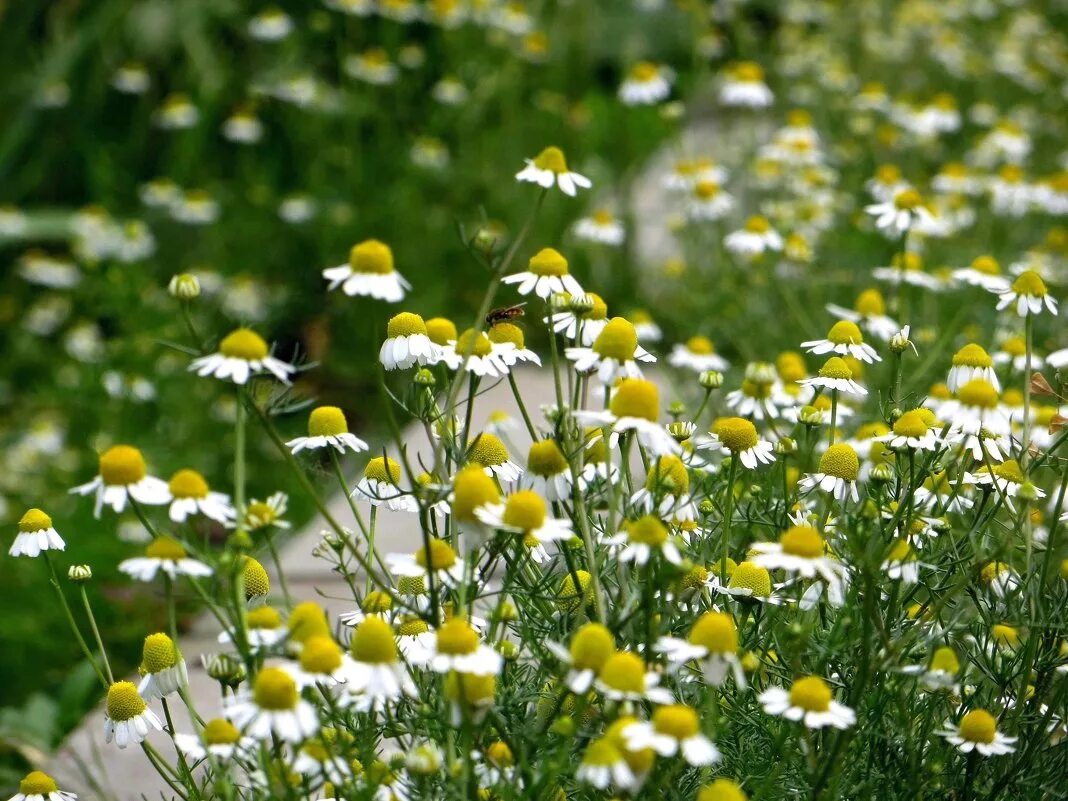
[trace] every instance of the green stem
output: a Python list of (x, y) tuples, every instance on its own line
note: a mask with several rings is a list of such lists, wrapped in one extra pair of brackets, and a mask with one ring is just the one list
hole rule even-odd
[(84, 584), (80, 586), (80, 594), (97, 646), (99, 649), (105, 672), (107, 676), (109, 684), (114, 682), (113, 674), (109, 662), (107, 655), (87, 594)]
[(100, 668), (79, 629), (60, 585), (55, 569), (48, 551), (41, 551), (51, 574), (51, 583), (55, 590), (72, 631), (79, 645), (98, 676), (105, 689), (109, 688), (111, 683)]

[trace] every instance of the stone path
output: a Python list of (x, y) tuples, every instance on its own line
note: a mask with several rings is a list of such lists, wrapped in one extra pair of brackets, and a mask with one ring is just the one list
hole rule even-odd
[[(102, 706), (92, 711), (55, 756), (50, 771), (62, 788), (77, 792), (82, 799), (130, 801), (144, 797), (154, 799), (173, 795), (152, 768), (140, 748), (131, 747), (122, 752), (113, 745), (105, 746), (103, 737), (104, 715)], [(351, 596), (347, 587), (330, 572), (328, 564), (311, 556), (325, 526), (323, 519), (315, 519), (284, 546), (282, 557), (291, 594), (298, 600), (317, 600), (332, 617), (353, 607), (352, 601), (336, 600)], [(198, 655), (217, 651), (218, 624), (206, 613), (182, 639), (181, 646), (189, 664), (191, 694), (200, 715), (207, 718), (219, 715), (218, 685), (205, 674)], [(524, 462), (529, 439), (507, 382), (501, 382), (477, 398), (474, 420), (479, 431), (494, 411), (501, 410), (513, 417), (517, 426), (511, 437), (516, 446), (509, 448), (515, 461)], [(416, 516), (382, 509), (378, 516), (377, 539), (382, 553), (414, 550), (422, 543)], [(516, 378), (530, 413), (535, 416), (540, 405), (553, 402), (552, 374), (547, 370), (518, 370)], [(412, 461), (429, 450), (423, 428), (414, 425), (404, 433)], [(346, 499), (339, 495), (330, 500), (331, 514), (343, 524), (352, 520)], [(183, 704), (172, 704), (176, 729), (181, 732), (193, 731)], [(157, 732), (150, 735), (150, 743), (172, 760), (174, 751), (166, 735)], [(151, 707), (162, 716), (158, 701)]]

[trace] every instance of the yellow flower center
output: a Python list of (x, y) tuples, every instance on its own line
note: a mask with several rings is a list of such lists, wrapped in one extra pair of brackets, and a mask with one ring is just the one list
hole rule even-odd
[(714, 346), (711, 340), (707, 337), (698, 335), (687, 340), (686, 347), (690, 352), (699, 355), (709, 355), (714, 353)]
[(991, 631), (994, 641), (999, 645), (1014, 648), (1019, 644), (1019, 630), (1012, 626), (1007, 624), (996, 624), (992, 626)]
[(435, 344), (443, 346), (449, 342), (458, 340), (458, 334), (456, 326), (452, 321), (442, 317), (434, 317), (425, 322), (426, 332), (430, 340)]
[(819, 472), (848, 481), (855, 481), (859, 474), (859, 459), (857, 453), (849, 444), (839, 443), (830, 446), (821, 457), (819, 465)]
[(226, 357), (239, 359), (247, 361), (260, 361), (268, 355), (268, 346), (264, 339), (248, 328), (239, 328), (227, 335), (221, 342), (219, 346), (219, 352)]
[(568, 469), (568, 462), (554, 439), (546, 439), (532, 444), (528, 453), (527, 468), (530, 473), (543, 477), (554, 476)]
[(631, 68), (629, 75), (630, 79), (639, 82), (649, 82), (654, 80), (660, 76), (660, 70), (654, 63), (646, 61), (640, 61)]
[(803, 357), (798, 352), (788, 351), (780, 354), (776, 360), (776, 369), (781, 379), (785, 382), (795, 382), (806, 377), (807, 373), (807, 369)]
[(342, 665), (341, 649), (331, 637), (319, 635), (314, 635), (305, 641), (300, 654), (300, 666), (306, 673), (328, 675), (333, 673)]
[(658, 518), (652, 515), (646, 515), (636, 520), (626, 521), (625, 526), (628, 535), (628, 539), (631, 543), (642, 544), (654, 547), (662, 546), (668, 539), (669, 535), (668, 530)]
[(579, 585), (577, 589), (570, 571), (561, 580), (556, 602), (559, 608), (569, 611), (576, 609), (580, 604), (579, 595), (581, 591), (582, 602), (590, 602), (593, 598), (593, 590), (591, 586), (592, 576), (586, 571), (580, 569), (574, 572), (578, 579)]
[(157, 673), (177, 665), (181, 659), (181, 654), (172, 639), (166, 633), (156, 633), (146, 637), (143, 646), (143, 652), (141, 666), (143, 673), (150, 674)]
[(604, 209), (598, 209), (592, 214), (592, 218), (599, 226), (606, 226), (614, 222), (615, 218), (611, 211)]
[(768, 570), (749, 561), (740, 562), (731, 574), (728, 586), (732, 589), (749, 589), (753, 596), (764, 598), (770, 597), (772, 588), (770, 574)]
[(408, 312), (403, 312), (392, 317), (387, 324), (387, 338), (393, 338), (427, 334), (427, 326), (423, 319), (420, 315)]
[(986, 351), (982, 347), (975, 343), (969, 343), (962, 348), (953, 356), (952, 361), (953, 366), (964, 366), (976, 368), (987, 368), (993, 366), (993, 360)]
[(370, 614), (380, 614), (386, 612), (392, 608), (392, 599), (385, 591), (373, 591), (368, 593), (361, 603), (361, 609)]
[(415, 617), (410, 617), (402, 622), (398, 628), (398, 632), (401, 636), (412, 637), (425, 633), (430, 630), (427, 623), (419, 618)]
[(49, 515), (37, 508), (32, 508), (27, 510), (20, 520), (18, 526), (19, 532), (24, 533), (35, 532), (50, 529), (52, 526), (52, 521)]
[[(683, 576), (681, 583), (684, 589), (696, 589), (702, 587), (708, 579), (709, 573), (708, 569), (701, 565), (696, 565)], [(735, 566), (732, 560), (728, 560), (728, 564), (726, 573), (729, 577)]]
[(935, 650), (930, 661), (930, 670), (935, 671), (940, 671), (955, 675), (959, 671), (960, 667), (958, 658), (954, 650), (948, 646), (942, 646)]
[(473, 329), (466, 329), (459, 337), (456, 341), (455, 349), (457, 354), (465, 357), (469, 356), (484, 357), (488, 355), (492, 352), (492, 344), (485, 332), (477, 332)]
[(738, 646), (738, 633), (731, 616), (722, 612), (706, 612), (694, 624), (689, 635), (689, 642), (704, 647), (713, 654), (733, 654), (737, 652)]
[(866, 289), (858, 296), (854, 305), (854, 310), (864, 316), (879, 316), (884, 315), (886, 310), (884, 298), (878, 290), (874, 289)]
[(468, 461), (487, 467), (493, 467), (509, 461), (509, 455), (506, 447), (498, 437), (488, 432), (484, 432), (478, 435), (468, 451)]
[(171, 495), (177, 498), (206, 498), (209, 493), (209, 485), (200, 473), (191, 469), (183, 469), (176, 472), (171, 478), (168, 484)]
[(271, 630), (278, 629), (282, 623), (280, 614), (272, 607), (265, 605), (248, 611), (246, 619), (249, 629), (260, 629)]
[(1016, 357), (1024, 356), (1026, 353), (1026, 344), (1024, 338), (1019, 336), (1015, 336), (1005, 340), (1000, 349), (1011, 356)]
[(451, 509), (453, 516), (458, 520), (469, 522), (478, 522), (475, 510), (484, 505), (499, 502), (499, 491), (493, 479), (486, 475), (480, 466), (473, 464), (459, 470), (454, 479), (454, 496)]
[(991, 409), (996, 408), (998, 401), (998, 394), (996, 389), (987, 381), (983, 379), (973, 379), (959, 388), (957, 392), (957, 398), (963, 405), (983, 409)]
[(592, 349), (600, 356), (605, 359), (614, 359), (620, 362), (632, 361), (638, 344), (636, 330), (630, 322), (621, 317), (613, 317), (605, 326), (592, 345)]
[(253, 684), (253, 699), (256, 705), (264, 710), (275, 711), (291, 710), (297, 706), (298, 698), (298, 691), (295, 682), (291, 676), (280, 668), (266, 667), (259, 672)]
[(367, 464), (364, 471), (364, 477), (369, 480), (398, 486), (401, 476), (400, 464), (388, 457), (374, 457)]
[(988, 744), (994, 742), (996, 735), (996, 720), (989, 712), (983, 709), (974, 709), (965, 714), (960, 723), (958, 734), (961, 738), (968, 742)]
[(340, 408), (333, 406), (320, 406), (311, 411), (308, 421), (308, 434), (313, 437), (326, 436), (335, 436), (349, 432), (348, 425), (344, 413)]
[(508, 497), (503, 514), (503, 520), (506, 525), (526, 531), (533, 531), (541, 528), (545, 520), (546, 514), (546, 503), (537, 493), (529, 490), (521, 490)]
[(382, 274), (391, 274), (394, 270), (394, 258), (391, 248), (380, 240), (370, 239), (355, 245), (350, 249), (349, 263), (352, 270), (357, 273)]
[(798, 707), (808, 712), (824, 712), (828, 710), (832, 697), (831, 689), (823, 679), (815, 676), (810, 676), (796, 680), (790, 689), (790, 701), (793, 706)]
[(1015, 459), (1009, 459), (997, 465), (993, 469), (994, 475), (1006, 481), (1017, 484), (1021, 484), (1025, 479), (1019, 464)]
[(887, 557), (887, 561), (891, 563), (897, 563), (915, 560), (915, 554), (907, 539), (897, 539), (894, 543)]
[(659, 733), (667, 735), (681, 741), (688, 739), (698, 734), (700, 730), (699, 719), (695, 710), (689, 706), (681, 704), (659, 706), (653, 714), (652, 721), (655, 730)]
[(734, 79), (741, 82), (754, 83), (759, 83), (764, 81), (764, 71), (760, 65), (751, 61), (735, 63), (731, 69)]
[(19, 785), (19, 790), (20, 794), (28, 796), (33, 795), (47, 796), (51, 793), (58, 792), (58, 787), (54, 779), (47, 774), (41, 771), (33, 771), (25, 776), (21, 781)]
[(251, 557), (246, 557), (243, 561), (242, 574), (245, 591), (246, 600), (267, 595), (270, 589), (270, 581), (266, 570), (259, 561)]
[(187, 553), (184, 547), (178, 542), (172, 538), (167, 536), (159, 536), (148, 545), (145, 550), (145, 557), (170, 561), (177, 561), (187, 557)]
[(486, 758), (489, 763), (499, 767), (506, 767), (514, 764), (514, 759), (512, 751), (507, 744), (499, 740), (494, 742), (486, 749), (485, 754)]
[(893, 425), (893, 432), (899, 436), (914, 438), (918, 438), (923, 436), (928, 432), (929, 428), (926, 418), (919, 410), (911, 410), (904, 413)]
[(748, 801), (748, 797), (736, 783), (728, 779), (719, 778), (704, 787), (698, 792), (697, 801)]
[(610, 688), (621, 692), (636, 693), (645, 692), (645, 665), (642, 659), (634, 653), (628, 652), (617, 652), (608, 658), (603, 664), (599, 674), (600, 680)]
[(901, 170), (895, 165), (889, 164), (883, 164), (878, 167), (876, 171), (876, 181), (885, 185), (892, 185), (897, 183), (901, 180), (902, 176)]
[(525, 338), (522, 329), (511, 323), (503, 322), (494, 324), (487, 333), (488, 337), (492, 343), (497, 344), (511, 343), (515, 345), (517, 349), (521, 349), (525, 348)]
[(592, 622), (582, 625), (573, 637), (570, 646), (570, 653), (573, 667), (579, 670), (587, 670), (600, 671), (605, 663), (615, 650), (615, 640), (610, 631), (601, 624)]
[(428, 568), (433, 571), (447, 570), (456, 563), (457, 555), (453, 548), (445, 541), (441, 539), (430, 539), (429, 560), (427, 556), (426, 547), (418, 549), (415, 553), (415, 562), (423, 568)]
[(564, 173), (568, 171), (565, 155), (561, 149), (555, 146), (551, 146), (544, 149), (533, 161), (535, 167), (542, 170), (547, 170), (557, 174)]
[(313, 601), (307, 601), (299, 604), (294, 608), (287, 623), (289, 638), (293, 641), (304, 644), (314, 637), (319, 636), (330, 637), (330, 627), (324, 610), (319, 604)]
[(120, 722), (132, 719), (143, 713), (147, 705), (138, 692), (136, 685), (127, 681), (121, 681), (111, 684), (108, 690), (106, 704), (107, 715), (111, 720)]
[(452, 617), (441, 625), (438, 629), (436, 637), (437, 649), (439, 653), (450, 655), (461, 655), (474, 653), (477, 649), (479, 642), (477, 633), (466, 620), (456, 617)]
[(839, 380), (850, 380), (853, 376), (852, 371), (844, 360), (834, 355), (827, 360), (817, 373), (821, 377)]
[(653, 493), (666, 492), (677, 497), (687, 491), (689, 487), (689, 477), (685, 465), (678, 456), (666, 455), (658, 458), (656, 462), (651, 466), (645, 485), (646, 489)]
[(462, 701), (469, 705), (479, 705), (494, 698), (496, 684), (496, 677), (492, 675), (481, 675), (453, 672), (447, 675), (444, 686), (446, 696), (450, 701), (457, 702)]
[(858, 326), (854, 322), (847, 320), (840, 320), (832, 326), (827, 335), (827, 340), (837, 345), (859, 344), (863, 343), (863, 336)]
[(390, 664), (396, 662), (398, 652), (395, 638), (392, 630), (388, 623), (378, 617), (371, 616), (364, 619), (359, 625), (354, 633), (351, 645), (351, 651), (353, 658), (360, 662), (379, 664)]
[(766, 234), (770, 229), (770, 223), (765, 217), (759, 216), (752, 216), (747, 219), (744, 227), (747, 232), (758, 234)]
[(133, 447), (125, 445), (115, 445), (103, 453), (99, 459), (99, 468), (104, 484), (111, 486), (122, 486), (135, 484), (143, 479), (147, 473), (144, 459), (140, 451)]
[(801, 525), (803, 526), (792, 526), (783, 533), (780, 538), (780, 544), (784, 553), (808, 559), (815, 559), (824, 555), (825, 549), (825, 544), (823, 539), (814, 527)]
[(233, 744), (239, 741), (240, 737), (240, 733), (236, 727), (226, 719), (220, 718), (209, 720), (205, 725), (202, 734), (203, 741), (208, 745), (226, 745)]
[(1019, 295), (1034, 297), (1045, 297), (1048, 291), (1044, 281), (1038, 273), (1032, 270), (1027, 270), (1020, 274), (1012, 284), (1012, 290)]
[(970, 265), (972, 270), (988, 275), (1000, 275), (1000, 264), (993, 258), (987, 255), (983, 255), (974, 259)]
[(701, 200), (711, 200), (720, 194), (720, 185), (714, 181), (705, 179), (698, 181), (694, 187), (694, 195)]
[(609, 406), (610, 412), (618, 418), (637, 418), (655, 422), (659, 415), (659, 392), (656, 384), (648, 380), (635, 378), (622, 380), (616, 387), (612, 395)]
[(909, 188), (897, 192), (894, 197), (894, 204), (898, 209), (906, 211), (913, 211), (923, 205), (923, 198), (917, 190)]

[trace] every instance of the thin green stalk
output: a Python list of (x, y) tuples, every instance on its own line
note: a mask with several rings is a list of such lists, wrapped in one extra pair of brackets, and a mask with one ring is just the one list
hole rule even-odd
[(109, 684), (114, 682), (113, 674), (109, 662), (105, 647), (98, 628), (87, 594), (84, 583), (79, 588), (81, 597), (97, 646), (99, 649), (104, 668)]
[(44, 550), (42, 554), (51, 574), (51, 583), (55, 590), (72, 631), (85, 656), (93, 667), (105, 689), (109, 688), (111, 683), (105, 675), (98, 664), (81, 633), (60, 585), (55, 569), (48, 551)]

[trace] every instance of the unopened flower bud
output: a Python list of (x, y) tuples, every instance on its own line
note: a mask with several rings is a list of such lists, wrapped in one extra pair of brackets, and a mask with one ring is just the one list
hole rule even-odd
[(769, 385), (774, 384), (778, 377), (777, 371), (774, 365), (766, 362), (755, 362), (747, 365), (745, 373), (745, 378), (757, 384)]
[(218, 654), (206, 654), (202, 656), (202, 661), (206, 671), (210, 677), (221, 684), (231, 687), (237, 687), (247, 676), (245, 667), (236, 656), (224, 653)]
[(909, 338), (909, 327), (907, 326), (900, 331), (892, 336), (889, 341), (889, 349), (895, 353), (902, 353), (911, 347), (915, 353), (915, 346)]
[(516, 644), (508, 640), (502, 640), (497, 644), (496, 648), (503, 658), (507, 661), (514, 661), (518, 658), (520, 650)]
[(676, 421), (671, 423), (667, 427), (668, 433), (679, 443), (683, 442), (691, 437), (696, 429), (694, 423), (687, 421)]
[(436, 379), (432, 371), (426, 368), (420, 368), (415, 374), (413, 378), (414, 383), (421, 386), (432, 387), (436, 386)]
[(793, 454), (797, 449), (796, 441), (789, 437), (782, 437), (775, 442), (774, 449), (777, 455), (786, 455)]
[(1033, 483), (1029, 481), (1024, 481), (1019, 487), (1017, 491), (1017, 496), (1022, 500), (1030, 502), (1036, 500), (1040, 497), (1037, 489)]
[(498, 234), (488, 227), (481, 227), (475, 234), (472, 240), (473, 247), (485, 254), (489, 254), (493, 252), (499, 239)]
[(85, 583), (92, 579), (92, 571), (89, 565), (83, 564), (81, 565), (72, 565), (68, 570), (68, 579), (74, 583)]
[(698, 510), (702, 516), (707, 516), (712, 514), (715, 510), (715, 505), (711, 500), (706, 498), (701, 501), (698, 507)]
[(505, 600), (498, 604), (495, 611), (496, 619), (502, 622), (510, 622), (518, 619), (518, 612), (514, 604), (509, 600)]
[(676, 400), (669, 405), (667, 411), (668, 415), (674, 419), (677, 419), (686, 413), (686, 406), (682, 401)]
[(181, 273), (173, 276), (168, 285), (168, 291), (171, 296), (179, 300), (188, 301), (195, 299), (201, 294), (201, 288), (199, 280), (195, 275), (188, 273)]
[(800, 410), (798, 417), (799, 421), (807, 426), (816, 427), (822, 424), (823, 418), (822, 412), (813, 406), (807, 405)]
[(722, 373), (712, 370), (700, 372), (698, 379), (700, 386), (708, 390), (718, 389), (722, 384), (724, 379)]
[(587, 294), (583, 293), (571, 297), (569, 305), (570, 311), (577, 316), (587, 314), (593, 310), (595, 306), (595, 302), (594, 298)]
[(896, 422), (904, 413), (902, 409), (896, 407), (890, 411), (889, 416), (891, 423)]
[(890, 464), (884, 463), (880, 463), (872, 468), (870, 475), (870, 480), (874, 482), (885, 483), (891, 481), (894, 476), (894, 469)]

